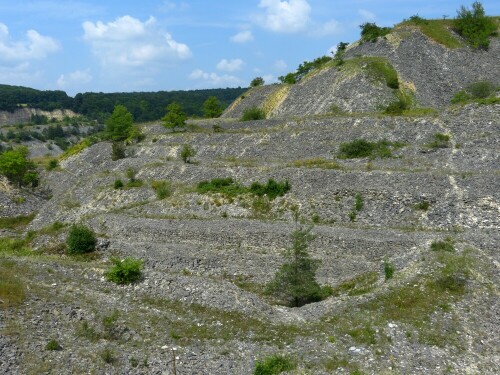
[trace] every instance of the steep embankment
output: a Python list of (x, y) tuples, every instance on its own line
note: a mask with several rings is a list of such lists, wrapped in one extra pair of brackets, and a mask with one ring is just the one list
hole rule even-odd
[(46, 116), (48, 120), (54, 119), (58, 121), (62, 121), (65, 117), (69, 117), (69, 118), (77, 116), (73, 111), (66, 109), (60, 110), (46, 111), (34, 108), (22, 108), (12, 111), (14, 112), (4, 111), (0, 111), (0, 125), (8, 125), (25, 124), (30, 123), (33, 115), (40, 116)]
[[(441, 44), (422, 33), (418, 27), (403, 24), (398, 26), (384, 38), (380, 38), (375, 42), (355, 43), (348, 48), (345, 54), (345, 64), (336, 66), (332, 63), (312, 72), (296, 84), (253, 88), (224, 112), (223, 117), (230, 118), (239, 118), (245, 109), (255, 106), (265, 109), (268, 118), (310, 115), (345, 112), (376, 112), (396, 100), (400, 90), (412, 97), (414, 106), (438, 108), (449, 105), (451, 98), (459, 91), (471, 83), (479, 81), (487, 81), (500, 86), (500, 70), (498, 62), (500, 57), (500, 38), (491, 38), (489, 50), (473, 50), (460, 41), (457, 35), (448, 30), (444, 30), (455, 43), (454, 48)], [(399, 89), (392, 89), (384, 77), (384, 72), (394, 69), (399, 81)], [(381, 71), (380, 64), (388, 68)], [(379, 65), (375, 67), (375, 60)]]

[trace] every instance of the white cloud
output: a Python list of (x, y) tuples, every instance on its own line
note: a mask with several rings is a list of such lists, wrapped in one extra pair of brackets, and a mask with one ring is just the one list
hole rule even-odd
[(219, 70), (228, 72), (232, 72), (236, 71), (241, 70), (244, 64), (243, 60), (239, 59), (226, 60), (228, 59), (223, 59), (217, 64), (216, 68)]
[(364, 9), (360, 9), (358, 12), (358, 13), (362, 18), (365, 22), (366, 21), (370, 22), (375, 20), (376, 19), (376, 15), (373, 13)]
[(303, 31), (308, 25), (310, 21), (310, 16), (311, 8), (306, 0), (290, 0), (286, 1), (276, 0), (261, 0), (259, 4), (259, 8), (264, 8), (264, 14), (258, 15), (255, 19), (256, 22), (265, 28), (275, 32), (292, 33)]
[(189, 75), (189, 79), (194, 80), (203, 81), (204, 84), (215, 87), (234, 86), (241, 85), (242, 81), (237, 77), (230, 75), (219, 75), (215, 73), (211, 73), (205, 72), (200, 69), (196, 69)]
[(188, 46), (174, 40), (170, 34), (162, 31), (156, 25), (156, 20), (153, 16), (144, 22), (127, 15), (106, 24), (100, 21), (95, 23), (87, 21), (83, 23), (84, 38), (90, 45), (92, 50), (103, 66), (113, 68), (117, 66), (126, 67), (141, 67), (148, 63), (184, 60), (190, 58), (192, 54)]
[(327, 22), (318, 26), (312, 33), (315, 36), (319, 36), (319, 37), (337, 34), (341, 32), (342, 31), (342, 27), (340, 23), (335, 20), (331, 20)]
[(236, 34), (230, 38), (230, 40), (236, 43), (245, 43), (253, 40), (254, 38), (252, 32), (249, 30), (245, 30)]
[(56, 40), (50, 37), (41, 35), (36, 30), (28, 30), (26, 33), (26, 37), (24, 40), (16, 41), (11, 40), (8, 28), (5, 24), (0, 23), (0, 60), (9, 61), (18, 61), (37, 60), (46, 58), (50, 54), (56, 52), (60, 47)]
[(83, 71), (79, 70), (72, 72), (67, 75), (63, 74), (59, 77), (57, 81), (57, 85), (61, 88), (65, 88), (69, 86), (85, 84), (91, 82), (93, 78), (90, 73), (89, 69)]
[(274, 64), (274, 68), (278, 71), (282, 71), (286, 70), (288, 66), (284, 60), (277, 60)]

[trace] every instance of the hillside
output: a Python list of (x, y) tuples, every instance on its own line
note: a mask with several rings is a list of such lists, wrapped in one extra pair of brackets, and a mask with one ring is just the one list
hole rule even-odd
[[(487, 81), (500, 86), (500, 70), (498, 62), (500, 51), (500, 38), (492, 38), (488, 50), (474, 50), (466, 46), (457, 35), (449, 31), (450, 37), (459, 45), (452, 48), (437, 42), (422, 32), (420, 28), (408, 23), (402, 23), (394, 28), (390, 33), (376, 42), (357, 42), (348, 47), (344, 55), (345, 64), (338, 66), (332, 63), (313, 71), (296, 84), (290, 85), (285, 84), (253, 88), (238, 99), (236, 103), (227, 109), (223, 116), (227, 118), (240, 118), (244, 110), (253, 106), (261, 107), (265, 110), (268, 118), (339, 113), (377, 112), (396, 100), (402, 94), (410, 98), (411, 106), (415, 108), (442, 108), (448, 105), (455, 94), (472, 83), (479, 81)], [(388, 86), (386, 79), (388, 69), (398, 76), (399, 88), (395, 89)]]
[[(487, 79), (498, 87), (499, 38), (492, 38), (489, 51), (474, 51), (465, 46), (454, 49), (437, 44), (417, 29), (400, 27), (383, 39), (349, 46), (342, 66), (328, 65), (312, 72), (296, 84), (255, 87), (239, 96), (220, 119), (190, 121), (186, 131), (172, 132), (157, 122), (142, 125), (144, 140), (126, 145), (125, 157), (114, 161), (111, 142), (82, 145), (80, 152), (60, 159), (58, 167), (42, 171), (40, 188), (20, 190), (0, 179), (0, 374), (70, 373), (171, 374), (253, 374), (257, 363), (280, 359), (291, 367), (289, 374), (499, 374), (500, 366), (499, 244), (500, 240), (500, 108), (496, 90), (488, 101), (449, 105), (452, 97), (471, 83)], [(298, 228), (312, 228), (315, 237), (307, 245), (312, 258), (321, 261), (316, 276), (320, 285), (330, 290), (328, 298), (299, 307), (289, 307), (263, 291), (284, 261), (284, 251), (292, 245), (291, 234)], [(97, 233), (97, 250), (87, 255), (68, 255), (66, 241), (72, 224), (83, 223)], [(114, 257), (143, 259), (142, 277), (135, 283), (120, 286), (107, 279)], [(412, 107), (396, 116), (382, 113), (381, 106), (387, 106), (408, 89), (415, 101)], [(266, 184), (270, 178), (291, 188), (276, 197), (255, 195), (250, 187), (255, 183)], [(231, 190), (208, 191), (200, 188), (200, 182), (229, 177), (238, 184)], [(265, 109), (267, 120), (239, 122), (244, 110), (255, 106)], [(397, 72), (399, 88), (389, 88), (385, 76), (374, 75), (374, 66)], [(182, 160), (181, 151), (186, 144), (197, 152), (189, 164)]]

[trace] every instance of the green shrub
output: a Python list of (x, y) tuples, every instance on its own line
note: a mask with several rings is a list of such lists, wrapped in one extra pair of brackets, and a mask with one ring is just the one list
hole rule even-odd
[(426, 145), (427, 147), (436, 149), (439, 148), (445, 148), (449, 147), (449, 144), (450, 136), (445, 134), (440, 133), (436, 133), (433, 137), (434, 138), (432, 142), (431, 142)]
[(56, 339), (52, 339), (47, 343), (46, 348), (46, 350), (53, 351), (58, 351), (62, 349), (62, 348)]
[(158, 199), (164, 199), (172, 195), (172, 187), (170, 182), (168, 181), (152, 181), (151, 186), (155, 191)]
[(288, 181), (282, 182), (277, 182), (270, 178), (266, 184), (261, 184), (257, 182), (252, 183), (250, 187), (246, 187), (236, 183), (232, 178), (215, 178), (210, 181), (203, 181), (197, 184), (197, 192), (201, 194), (211, 192), (224, 194), (229, 197), (234, 197), (241, 194), (250, 193), (262, 197), (266, 195), (270, 200), (274, 200), (276, 197), (285, 195), (290, 189), (290, 185)]
[(353, 141), (345, 143), (341, 143), (339, 149), (338, 158), (348, 159), (370, 157), (374, 157), (378, 156), (383, 158), (392, 156), (392, 149), (403, 147), (403, 143), (392, 142), (385, 140), (374, 142), (367, 141), (363, 139), (358, 139)]
[(403, 114), (405, 110), (409, 109), (410, 107), (409, 103), (403, 99), (399, 98), (398, 99), (390, 103), (389, 104), (383, 111), (384, 114), (393, 115), (399, 115)]
[(424, 200), (418, 203), (413, 207), (418, 210), (427, 211), (430, 205), (430, 203), (429, 202)]
[(125, 147), (123, 143), (119, 142), (113, 142), (112, 145), (112, 160), (114, 161), (125, 158), (126, 157), (125, 152)]
[(115, 257), (109, 258), (113, 264), (112, 268), (107, 271), (105, 275), (107, 280), (119, 284), (129, 284), (134, 282), (140, 279), (141, 275), (141, 271), (143, 262), (141, 259), (136, 259), (128, 257), (122, 260)]
[(126, 174), (127, 178), (129, 178), (129, 182), (134, 182), (136, 179), (136, 175), (137, 173), (135, 169), (131, 167), (129, 167), (128, 169), (127, 167)]
[(241, 119), (241, 121), (248, 121), (265, 119), (266, 115), (263, 109), (254, 106), (244, 110)]
[(66, 242), (67, 248), (68, 253), (73, 254), (79, 254), (88, 253), (94, 251), (97, 241), (95, 234), (91, 229), (83, 225), (73, 225), (70, 229), (68, 237)]
[(383, 37), (388, 34), (391, 30), (391, 28), (389, 27), (380, 27), (378, 26), (374, 23), (365, 23), (361, 25), (360, 24), (361, 32), (361, 37), (362, 41), (366, 41), (375, 42), (378, 38), (379, 37)]
[(261, 361), (257, 361), (255, 365), (254, 375), (277, 375), (282, 373), (282, 372), (294, 370), (297, 366), (296, 363), (287, 357), (276, 355), (272, 356), (268, 357)]
[(123, 183), (120, 179), (116, 179), (118, 180), (115, 180), (114, 185), (113, 184), (114, 188), (115, 189), (119, 189), (123, 188), (124, 184)]
[(395, 269), (394, 265), (388, 259), (384, 259), (384, 268), (385, 280), (388, 280), (392, 278), (394, 273)]
[(447, 239), (432, 242), (430, 247), (432, 251), (437, 251), (454, 252), (455, 250), (453, 243), (453, 241), (450, 237), (446, 238)]
[(488, 49), (489, 45), (489, 37), (497, 32), (497, 27), (494, 21), (490, 18), (486, 16), (485, 11), (481, 3), (476, 0), (472, 5), (472, 9), (468, 9), (463, 6), (457, 11), (457, 16), (453, 24), (455, 30), (467, 40), (471, 47), (478, 49)]
[(181, 148), (180, 156), (184, 163), (190, 163), (190, 158), (196, 156), (197, 152), (196, 151), (192, 146), (188, 145), (184, 145), (182, 149)]
[(52, 159), (50, 160), (49, 161), (49, 162), (47, 166), (47, 170), (52, 170), (58, 167), (58, 160), (56, 159)]
[(250, 187), (250, 192), (260, 197), (267, 195), (270, 200), (274, 200), (276, 197), (285, 195), (290, 189), (290, 185), (289, 185), (288, 181), (282, 182), (277, 182), (273, 179), (269, 179), (267, 184), (263, 185), (257, 182), (252, 183)]
[(471, 94), (473, 98), (478, 99), (483, 99), (488, 97), (491, 95), (495, 94), (496, 90), (496, 86), (493, 84), (487, 81), (479, 81), (477, 82), (472, 83), (467, 87), (467, 91)]
[(358, 211), (359, 211), (363, 208), (364, 204), (362, 195), (359, 193), (357, 193), (355, 197), (355, 210)]
[(118, 360), (115, 358), (115, 354), (113, 350), (109, 348), (105, 348), (100, 352), (100, 356), (105, 363), (109, 364), (113, 364)]

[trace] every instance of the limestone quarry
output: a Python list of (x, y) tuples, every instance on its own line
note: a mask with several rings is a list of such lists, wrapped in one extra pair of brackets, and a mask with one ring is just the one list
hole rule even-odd
[[(190, 120), (186, 131), (170, 132), (158, 122), (140, 125), (146, 138), (126, 146), (126, 158), (112, 160), (111, 142), (98, 142), (61, 161), (59, 167), (43, 173), (39, 191), (19, 190), (3, 180), (0, 184), (0, 217), (31, 217), (24, 227), (0, 228), (3, 238), (28, 238), (28, 248), (0, 252), (0, 271), (15, 278), (25, 296), (16, 305), (0, 300), (0, 374), (253, 374), (256, 362), (272, 356), (284, 356), (296, 364), (291, 374), (500, 374), (499, 242), (500, 238), (500, 104), (450, 105), (450, 99), (472, 82), (487, 81), (499, 86), (500, 39), (492, 38), (488, 51), (475, 51), (465, 46), (452, 50), (432, 40), (415, 28), (397, 29), (385, 39), (348, 46), (343, 66), (328, 66), (309, 75), (294, 85), (270, 85), (253, 88), (235, 101), (218, 120)], [(296, 308), (281, 305), (263, 292), (284, 260), (283, 255), (296, 226), (311, 227), (315, 237), (309, 244), (309, 254), (322, 262), (316, 274), (319, 285), (331, 287), (331, 297)], [(243, 186), (274, 180), (289, 182), (290, 191), (274, 200), (244, 194), (232, 198), (218, 193), (201, 194), (195, 187), (202, 181), (229, 177)], [(97, 251), (90, 257), (66, 256), (64, 246), (71, 224), (84, 223), (98, 235)], [(116, 285), (104, 277), (112, 256), (143, 259), (142, 279), (129, 285)], [(388, 155), (356, 158), (341, 157), (341, 145), (360, 139), (388, 144)], [(397, 73), (399, 89), (388, 87), (382, 79), (369, 73), (370, 57), (391, 65)], [(381, 111), (402, 92), (411, 96), (415, 111), (394, 117)], [(244, 110), (255, 106), (265, 109), (266, 120), (240, 122)], [(168, 180), (170, 193), (160, 200), (151, 183)], [(178, 155), (185, 144), (197, 151), (189, 164)], [(129, 181), (131, 169), (138, 183), (115, 190), (115, 180)], [(452, 251), (435, 250), (438, 243), (450, 244)], [(46, 350), (51, 339), (58, 343), (60, 350)], [(387, 278), (386, 265), (394, 268), (394, 276)], [(293, 207), (299, 211), (300, 221), (294, 222)]]

